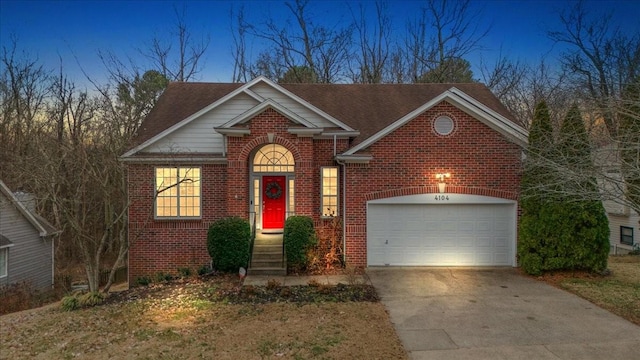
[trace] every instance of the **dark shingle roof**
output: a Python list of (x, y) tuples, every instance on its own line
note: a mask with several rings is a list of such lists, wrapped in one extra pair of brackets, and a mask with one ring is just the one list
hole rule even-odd
[[(281, 84), (282, 87), (354, 129), (361, 132), (354, 144), (366, 139), (402, 117), (453, 87), (457, 88), (506, 118), (513, 120), (513, 117), (484, 84), (471, 84)], [(171, 83), (160, 98), (155, 107), (143, 123), (135, 140), (134, 147), (142, 143), (242, 86), (244, 84), (216, 83)]]

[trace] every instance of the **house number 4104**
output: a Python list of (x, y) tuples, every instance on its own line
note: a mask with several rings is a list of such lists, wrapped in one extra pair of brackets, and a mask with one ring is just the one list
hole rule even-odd
[(442, 201), (449, 200), (449, 196), (447, 195), (436, 195), (435, 198), (436, 201)]

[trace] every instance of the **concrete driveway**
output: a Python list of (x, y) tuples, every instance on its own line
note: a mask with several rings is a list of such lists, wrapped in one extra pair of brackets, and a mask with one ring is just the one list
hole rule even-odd
[(633, 324), (578, 297), (540, 282), (521, 276), (512, 268), (369, 268), (365, 270), (387, 309), (398, 334), (411, 359), (581, 359), (640, 359), (640, 327)]

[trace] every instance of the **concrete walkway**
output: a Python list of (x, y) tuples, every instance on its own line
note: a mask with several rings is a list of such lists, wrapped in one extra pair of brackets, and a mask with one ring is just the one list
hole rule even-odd
[(520, 275), (512, 268), (473, 269), (447, 268), (368, 268), (367, 273), (387, 309), (398, 334), (411, 359), (492, 359), (639, 359), (640, 327), (608, 312), (579, 297)]

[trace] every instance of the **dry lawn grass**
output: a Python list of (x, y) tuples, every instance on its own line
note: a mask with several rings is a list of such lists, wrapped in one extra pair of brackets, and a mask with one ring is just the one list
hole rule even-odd
[(611, 275), (603, 276), (581, 272), (560, 272), (543, 276), (544, 280), (554, 285), (562, 288), (588, 300), (599, 306), (608, 310), (640, 326), (640, 256), (610, 256), (608, 264), (611, 271)]
[(210, 286), (205, 282), (197, 292), (178, 286), (160, 292), (124, 297), (120, 301), (93, 308), (69, 312), (61, 311), (59, 304), (0, 317), (0, 359), (406, 359), (406, 355), (382, 304), (375, 302), (272, 303), (262, 304), (251, 303), (231, 304), (223, 299), (214, 300), (203, 295), (220, 285)]

